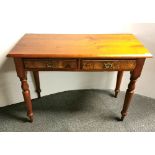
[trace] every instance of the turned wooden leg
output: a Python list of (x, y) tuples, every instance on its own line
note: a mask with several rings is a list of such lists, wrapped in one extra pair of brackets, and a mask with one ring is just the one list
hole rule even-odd
[(32, 123), (33, 120), (33, 116), (32, 105), (30, 93), (29, 86), (27, 82), (27, 75), (26, 75), (27, 73), (24, 69), (23, 63), (22, 59), (18, 58), (15, 58), (14, 60), (16, 68), (17, 74), (17, 75), (20, 79), (21, 83), (21, 87), (23, 91), (23, 95), (24, 99), (27, 109), (27, 115)]
[(130, 80), (127, 91), (126, 92), (124, 103), (123, 108), (121, 112), (121, 121), (123, 121), (123, 120), (127, 114), (127, 111), (131, 102), (132, 97), (134, 93), (135, 85), (136, 81), (140, 76), (145, 60), (146, 59), (137, 59), (136, 64), (136, 66), (134, 70), (132, 71), (131, 72)]
[(22, 86), (24, 100), (26, 104), (27, 108), (27, 115), (32, 123), (33, 119), (32, 104), (30, 94), (29, 87), (27, 81), (28, 80), (24, 78), (20, 78), (21, 82), (21, 88)]
[(39, 98), (41, 97), (40, 92), (41, 92), (40, 85), (39, 75), (39, 71), (33, 71), (34, 78), (36, 87), (36, 91), (38, 95), (38, 99)]
[(115, 96), (117, 99), (117, 96), (120, 91), (120, 87), (123, 75), (123, 71), (118, 71), (117, 76), (116, 86), (115, 91)]
[(129, 86), (128, 84), (128, 89), (127, 89), (125, 97), (124, 104), (123, 108), (121, 112), (122, 116), (121, 119), (123, 122), (124, 117), (127, 115), (127, 111), (133, 95), (134, 94), (135, 84), (138, 77), (136, 77), (134, 78), (133, 72), (131, 72), (131, 76)]

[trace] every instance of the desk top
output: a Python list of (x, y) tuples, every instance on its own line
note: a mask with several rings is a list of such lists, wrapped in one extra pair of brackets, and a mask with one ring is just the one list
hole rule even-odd
[(149, 52), (138, 40), (134, 35), (130, 34), (25, 34), (19, 41), (15, 46), (9, 53), (7, 56), (11, 57), (28, 58), (145, 58), (152, 57), (152, 56)]

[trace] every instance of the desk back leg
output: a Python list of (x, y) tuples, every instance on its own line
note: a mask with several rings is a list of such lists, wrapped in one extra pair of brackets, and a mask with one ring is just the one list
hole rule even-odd
[(41, 92), (40, 85), (39, 75), (39, 71), (33, 71), (34, 81), (35, 79), (36, 91), (39, 99), (41, 97), (40, 92)]
[(115, 91), (115, 96), (117, 99), (117, 96), (120, 91), (120, 87), (123, 75), (123, 71), (118, 71), (117, 76), (116, 86)]

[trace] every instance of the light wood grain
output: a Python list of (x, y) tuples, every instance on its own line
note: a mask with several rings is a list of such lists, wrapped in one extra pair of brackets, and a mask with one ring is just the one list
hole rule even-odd
[(96, 71), (118, 71), (117, 82), (115, 92), (115, 96), (117, 96), (120, 86), (121, 80), (123, 75), (123, 71), (131, 71), (131, 76), (127, 91), (126, 92), (123, 108), (121, 112), (121, 119), (122, 121), (127, 114), (128, 108), (131, 102), (132, 96), (134, 92), (136, 80), (140, 77), (143, 66), (146, 58), (153, 56), (150, 53), (138, 40), (134, 35), (130, 34), (25, 34), (10, 52), (8, 56), (14, 58), (17, 74), (21, 81), (24, 99), (27, 107), (27, 113), (31, 122), (33, 121), (32, 101), (31, 100), (29, 88), (26, 75), (27, 71), (33, 70), (38, 94), (40, 98), (40, 87), (39, 76), (38, 71), (89, 71), (93, 72)]
[(36, 58), (91, 58), (122, 58), (120, 59), (129, 58), (144, 58), (153, 57), (150, 53), (134, 35), (130, 34), (25, 34), (21, 39), (10, 52), (8, 55), (9, 57)]

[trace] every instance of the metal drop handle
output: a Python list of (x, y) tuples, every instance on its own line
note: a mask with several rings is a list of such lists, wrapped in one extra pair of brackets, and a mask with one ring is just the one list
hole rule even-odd
[(56, 66), (57, 65), (52, 62), (48, 62), (46, 66), (48, 67), (46, 68), (55, 68)]
[(107, 69), (109, 69), (113, 67), (113, 63), (111, 63), (107, 62), (109, 63), (104, 63), (104, 67)]

